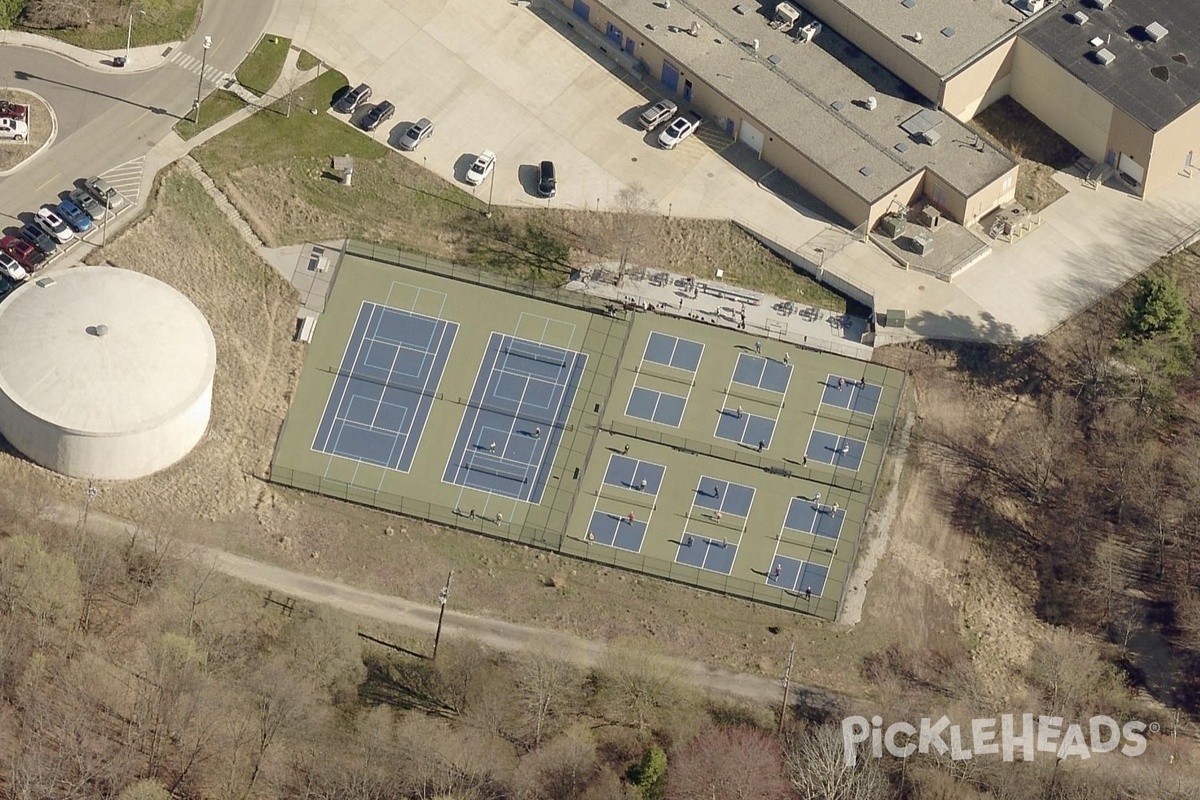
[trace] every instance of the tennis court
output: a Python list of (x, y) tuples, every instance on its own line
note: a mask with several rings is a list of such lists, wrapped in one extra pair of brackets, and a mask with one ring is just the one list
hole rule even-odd
[(311, 447), (317, 451), (405, 472), (409, 471), (458, 328), (455, 323), (369, 302), (363, 302)]
[(540, 503), (586, 359), (585, 354), (492, 331), (487, 351), (479, 370), (443, 476), (446, 483), (477, 489), (531, 503)]
[(883, 387), (865, 382), (861, 378), (855, 379), (840, 375), (831, 374), (825, 379), (821, 398), (822, 404), (873, 417), (877, 411)]

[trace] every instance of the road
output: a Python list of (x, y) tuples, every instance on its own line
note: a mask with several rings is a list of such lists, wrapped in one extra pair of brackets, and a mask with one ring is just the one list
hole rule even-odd
[[(276, 594), (308, 602), (325, 604), (364, 619), (371, 619), (427, 634), (431, 641), (437, 625), (438, 608), (308, 575), (206, 546), (178, 542), (176, 550), (226, 575)], [(474, 639), (492, 649), (507, 652), (531, 651), (554, 654), (584, 669), (599, 664), (608, 649), (606, 643), (558, 632), (447, 610), (442, 636)], [(712, 693), (762, 704), (778, 704), (782, 698), (781, 679), (733, 672), (698, 661), (663, 657), (661, 661), (685, 683)], [(127, 540), (140, 529), (135, 524), (92, 510), (88, 516), (88, 533)], [(64, 526), (73, 527), (79, 523), (79, 507), (60, 504), (44, 511), (47, 517)], [(824, 690), (792, 684), (795, 691), (811, 702), (820, 697), (827, 703), (834, 698)]]
[[(146, 154), (193, 106), (199, 75), (171, 62), (148, 72), (123, 74), (97, 71), (52, 52), (25, 47), (5, 46), (0, 47), (0, 82), (6, 87), (36, 92), (52, 105), (60, 128), (55, 143), (14, 174), (0, 179), (0, 217), (5, 225), (13, 223), (18, 213), (56, 200), (58, 195), (77, 181)], [(274, 2), (245, 2), (241, 0), (205, 0), (202, 19), (194, 34), (178, 50), (200, 59), (205, 34), (214, 37), (207, 59), (208, 66), (231, 74), (260, 37), (273, 10)], [(204, 94), (212, 90), (212, 84), (205, 82)]]

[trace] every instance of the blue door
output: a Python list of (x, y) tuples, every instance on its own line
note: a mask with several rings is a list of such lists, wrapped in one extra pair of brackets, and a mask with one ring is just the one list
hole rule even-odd
[(590, 11), (590, 7), (581, 0), (574, 0), (573, 11), (577, 15), (586, 21), (589, 19)]
[(635, 47), (635, 40), (631, 38), (626, 41), (625, 49), (626, 53), (630, 55), (634, 55)]
[(730, 118), (726, 120), (725, 130), (727, 135), (732, 138), (734, 134), (735, 127), (735, 123), (734, 119)]
[(685, 80), (684, 85), (683, 96), (684, 100), (690, 102), (692, 99), (693, 86), (691, 80)]
[(662, 69), (662, 82), (671, 93), (677, 92), (678, 86), (679, 74), (678, 69), (668, 62), (664, 61)]
[(622, 31), (611, 22), (607, 24), (606, 37), (615, 42), (620, 48), (623, 41)]

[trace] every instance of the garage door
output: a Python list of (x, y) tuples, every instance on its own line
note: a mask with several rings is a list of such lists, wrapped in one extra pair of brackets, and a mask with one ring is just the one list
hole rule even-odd
[(679, 72), (673, 65), (668, 62), (664, 61), (662, 69), (662, 82), (667, 89), (674, 94), (677, 90), (679, 77)]
[(1144, 183), (1144, 167), (1140, 165), (1129, 156), (1127, 154), (1121, 153), (1118, 160), (1118, 170), (1125, 175), (1132, 179), (1138, 184)]
[(739, 135), (740, 141), (744, 142), (754, 150), (761, 155), (764, 142), (764, 136), (762, 132), (757, 129), (746, 120), (742, 120), (740, 127)]

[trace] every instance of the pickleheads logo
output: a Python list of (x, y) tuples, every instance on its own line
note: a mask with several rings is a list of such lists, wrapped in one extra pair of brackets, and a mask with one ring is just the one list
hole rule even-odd
[(924, 717), (917, 726), (905, 721), (895, 722), (884, 729), (882, 717), (850, 716), (842, 721), (844, 764), (849, 767), (856, 766), (859, 756), (859, 745), (869, 740), (872, 757), (882, 758), (885, 750), (894, 757), (907, 758), (915, 753), (949, 755), (954, 760), (968, 760), (977, 756), (999, 755), (1007, 762), (1015, 761), (1019, 749), (1024, 761), (1032, 761), (1037, 753), (1053, 753), (1059, 760), (1074, 757), (1087, 760), (1093, 753), (1105, 753), (1117, 750), (1124, 756), (1135, 757), (1145, 752), (1147, 744), (1145, 733), (1158, 733), (1159, 724), (1130, 721), (1122, 725), (1111, 717), (1100, 715), (1092, 717), (1085, 726), (1077, 723), (1065, 725), (1062, 717), (1008, 714), (995, 718), (974, 719), (965, 728), (944, 716), (936, 720)]

